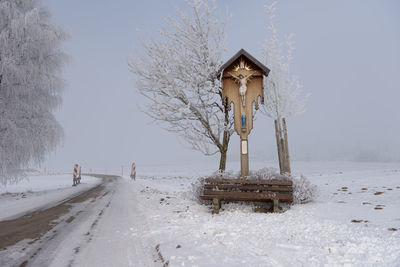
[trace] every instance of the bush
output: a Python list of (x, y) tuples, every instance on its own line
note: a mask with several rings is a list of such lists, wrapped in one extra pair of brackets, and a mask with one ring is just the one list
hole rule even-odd
[(205, 201), (200, 198), (200, 196), (203, 192), (204, 184), (205, 177), (201, 177), (197, 179), (191, 184), (191, 189), (189, 193), (189, 198), (201, 204), (205, 203)]
[(269, 168), (263, 168), (259, 170), (255, 171), (251, 171), (248, 173), (250, 173), (247, 179), (264, 180), (275, 180), (273, 179), (281, 180), (285, 180), (287, 181), (292, 179), (289, 176), (285, 175), (281, 175), (276, 168), (271, 168), (273, 167)]
[(318, 194), (318, 189), (316, 185), (311, 184), (311, 183), (305, 176), (301, 175), (300, 178), (293, 177), (292, 182), (293, 180), (293, 203), (296, 204), (302, 204), (310, 202), (316, 198)]

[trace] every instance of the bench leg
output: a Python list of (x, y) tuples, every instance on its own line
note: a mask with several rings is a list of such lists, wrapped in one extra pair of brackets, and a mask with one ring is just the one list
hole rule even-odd
[(279, 200), (278, 199), (274, 199), (273, 202), (273, 210), (274, 214), (275, 212), (279, 212)]
[(219, 214), (219, 210), (221, 207), (221, 200), (219, 199), (214, 198), (213, 201), (214, 209), (212, 213), (215, 214)]

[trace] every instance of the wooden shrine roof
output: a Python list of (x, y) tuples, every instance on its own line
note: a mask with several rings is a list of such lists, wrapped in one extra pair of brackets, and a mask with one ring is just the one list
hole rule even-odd
[(241, 49), (230, 59), (224, 64), (222, 66), (218, 72), (220, 74), (228, 67), (239, 58), (242, 56), (246, 57), (249, 60), (255, 65), (260, 68), (265, 76), (268, 76), (270, 70), (264, 65), (255, 58), (249, 54), (246, 50), (242, 49)]

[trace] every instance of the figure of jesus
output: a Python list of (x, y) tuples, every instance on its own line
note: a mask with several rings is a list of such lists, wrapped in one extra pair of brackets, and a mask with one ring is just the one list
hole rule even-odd
[(241, 96), (242, 104), (243, 107), (245, 107), (245, 96), (247, 89), (247, 82), (250, 77), (255, 73), (255, 71), (251, 73), (245, 76), (244, 76), (241, 74), (238, 75), (240, 76), (237, 76), (229, 72), (228, 73), (233, 77), (240, 82), (239, 92)]

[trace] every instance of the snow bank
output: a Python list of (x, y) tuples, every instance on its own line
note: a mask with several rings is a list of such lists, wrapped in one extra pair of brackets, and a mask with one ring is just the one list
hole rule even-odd
[[(8, 192), (8, 193), (23, 192), (35, 192), (51, 190), (59, 189), (64, 188), (70, 188), (72, 185), (72, 174), (63, 174), (61, 175), (31, 175), (26, 178), (15, 184), (4, 185), (0, 185), (0, 194)], [(82, 181), (81, 179), (82, 184), (95, 184), (99, 183), (99, 179), (94, 177), (86, 176), (82, 176)]]
[(53, 205), (71, 196), (76, 195), (97, 185), (101, 182), (101, 179), (88, 176), (82, 176), (81, 184), (75, 187), (72, 187), (72, 174), (63, 174), (61, 175), (34, 175), (30, 176), (16, 184), (6, 185), (8, 186), (0, 185), (0, 221), (20, 216), (25, 213), (31, 211), (44, 207)]

